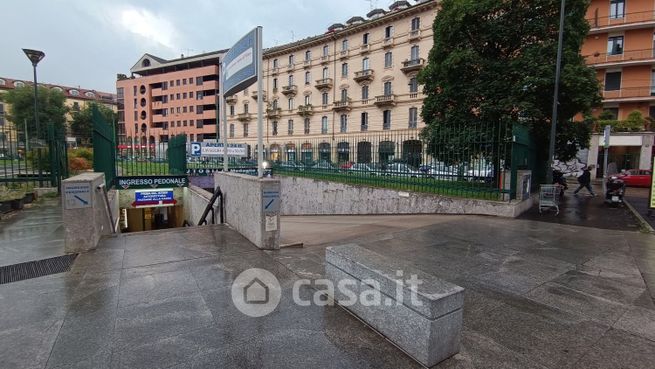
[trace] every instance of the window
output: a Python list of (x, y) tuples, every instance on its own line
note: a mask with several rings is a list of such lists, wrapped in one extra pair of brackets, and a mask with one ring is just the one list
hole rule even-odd
[(420, 28), (420, 18), (418, 17), (411, 19), (411, 30), (414, 31), (419, 30)]
[(392, 94), (392, 86), (391, 81), (386, 81), (388, 82), (384, 82), (383, 89), (385, 97), (386, 96), (388, 96)]
[(294, 55), (292, 54), (290, 54), (288, 58), (288, 64), (289, 66), (293, 66), (294, 64)]
[(612, 19), (623, 18), (625, 14), (625, 0), (610, 0), (610, 18)]
[(364, 71), (369, 69), (369, 57), (368, 59), (367, 57), (362, 59), (362, 70)]
[(365, 33), (364, 35), (363, 33), (362, 40), (362, 44), (364, 45), (368, 45), (369, 41), (369, 33)]
[(605, 79), (605, 91), (613, 91), (620, 90), (621, 88), (621, 78), (622, 74), (619, 70), (619, 72), (606, 72)]
[(411, 61), (415, 61), (419, 60), (419, 46), (417, 45), (415, 45), (411, 47), (410, 52), (410, 59)]
[(322, 95), (322, 105), (328, 105), (329, 101), (329, 96), (327, 92), (323, 92)]
[(384, 56), (384, 67), (387, 68), (391, 68), (392, 66), (393, 61), (392, 52), (386, 52)]
[(418, 109), (414, 107), (413, 107), (409, 109), (409, 123), (408, 128), (413, 129), (417, 128), (418, 122)]
[(196, 105), (196, 113), (198, 114), (202, 114), (203, 112), (203, 107), (202, 105), (198, 105), (197, 107)]
[(189, 126), (193, 127), (194, 125), (194, 120), (190, 120), (189, 122)]
[(230, 116), (234, 116), (235, 114), (235, 109), (234, 105), (230, 105), (229, 108), (229, 110)]
[(388, 26), (385, 28), (385, 32), (384, 35), (385, 39), (388, 39), (392, 37), (393, 35), (393, 26)]
[(277, 59), (273, 59), (273, 68), (278, 68), (278, 59), (276, 58)]
[(201, 100), (203, 99), (203, 95), (202, 91), (197, 91), (196, 94), (196, 100)]
[(344, 39), (343, 41), (342, 39), (341, 50), (343, 51), (347, 51), (348, 49), (348, 39)]
[(272, 124), (272, 134), (273, 136), (277, 136), (278, 134), (278, 123), (277, 121), (273, 121)]
[(348, 65), (347, 63), (343, 63), (341, 67), (341, 74), (344, 78), (348, 76)]
[(135, 108), (136, 110), (137, 106), (137, 99), (135, 99), (137, 98), (133, 99), (133, 108)]
[(243, 137), (248, 137), (249, 133), (248, 130), (249, 132), (249, 125), (248, 123), (244, 123), (243, 126)]
[(327, 67), (324, 67), (322, 71), (322, 78), (325, 79), (329, 77), (329, 71)]
[(133, 86), (133, 95), (136, 95), (137, 93), (137, 86)]
[(323, 116), (321, 119), (321, 133), (323, 134), (327, 134), (328, 132), (328, 118), (327, 116)]
[(279, 108), (278, 107), (278, 100), (276, 99), (274, 100), (273, 100), (272, 104), (272, 108), (275, 109)]
[(310, 134), (310, 120), (309, 118), (305, 118), (304, 121), (304, 134)]
[(306, 95), (304, 98), (304, 104), (306, 105), (310, 105), (311, 96), (310, 95)]
[(363, 132), (367, 131), (368, 127), (368, 113), (366, 112), (362, 112), (361, 115), (361, 131)]
[(293, 110), (294, 108), (294, 102), (293, 98), (289, 98), (288, 101), (288, 110)]
[(187, 84), (187, 79), (186, 78), (182, 80), (184, 86), (185, 85)]
[(244, 113), (249, 113), (249, 105), (248, 103), (244, 103)]
[(180, 81), (178, 78), (176, 81), (176, 86), (180, 86)]
[(340, 117), (340, 133), (346, 133), (347, 131), (347, 116), (346, 114), (342, 114)]
[(391, 112), (390, 110), (386, 110), (384, 111), (383, 112), (383, 130), (390, 130), (391, 128)]
[(291, 120), (288, 120), (288, 135), (293, 135), (293, 120), (289, 119)]
[(201, 77), (196, 77), (196, 85), (199, 86), (203, 84), (203, 78)]
[(418, 78), (414, 77), (410, 79), (409, 84), (409, 92), (412, 93), (418, 93), (418, 84), (417, 79)]
[(329, 56), (329, 45), (324, 45), (323, 48), (323, 57), (325, 57)]
[(188, 120), (183, 120), (183, 127), (187, 127), (188, 122), (186, 121)]
[(305, 53), (305, 61), (311, 61), (311, 51), (309, 50), (308, 49)]
[(311, 73), (308, 71), (306, 71), (305, 74), (305, 85), (309, 85), (311, 80)]
[(342, 89), (341, 92), (341, 102), (344, 102), (348, 100), (348, 93), (347, 89)]
[(181, 111), (180, 107), (177, 107), (176, 109), (176, 113), (179, 114), (181, 113)]
[(193, 84), (193, 79), (191, 76), (188, 80), (189, 85), (190, 84)]
[(608, 51), (607, 51), (609, 55), (619, 55), (623, 54), (623, 47), (624, 37), (622, 36), (614, 36), (608, 38)]
[(185, 93), (187, 92), (183, 93), (183, 97), (181, 98), (186, 99), (187, 99), (187, 93)]
[(234, 138), (235, 132), (235, 128), (234, 124), (230, 124), (229, 127), (229, 136), (230, 138)]
[(181, 99), (181, 95), (182, 94), (178, 93), (176, 95), (176, 100), (180, 100)]
[(187, 113), (187, 108), (188, 107), (184, 106), (182, 111), (183, 113)]
[(273, 89), (276, 90), (278, 89), (278, 80), (279, 79), (275, 78), (273, 80)]
[(369, 97), (369, 86), (367, 85), (363, 86), (362, 87), (362, 100), (367, 100)]
[(138, 120), (138, 112), (136, 111), (134, 111), (134, 119), (135, 121)]
[(294, 83), (294, 79), (293, 75), (289, 75), (288, 78), (288, 86), (292, 86)]

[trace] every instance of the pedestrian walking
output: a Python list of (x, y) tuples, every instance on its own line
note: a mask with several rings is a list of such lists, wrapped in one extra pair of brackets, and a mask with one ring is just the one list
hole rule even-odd
[(591, 195), (595, 197), (596, 195), (593, 190), (591, 184), (591, 174), (590, 169), (591, 171), (592, 167), (588, 167), (586, 166), (584, 167), (583, 168), (583, 173), (578, 177), (579, 187), (574, 191), (574, 195), (577, 195), (580, 190), (584, 188), (588, 190)]

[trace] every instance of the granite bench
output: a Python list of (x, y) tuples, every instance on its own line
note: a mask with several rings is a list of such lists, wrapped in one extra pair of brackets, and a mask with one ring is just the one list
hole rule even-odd
[[(464, 290), (463, 288), (437, 278), (400, 261), (386, 257), (356, 245), (346, 245), (326, 248), (326, 276), (335, 285), (333, 299), (385, 336), (392, 342), (421, 364), (430, 367), (459, 352), (462, 325)], [(367, 297), (377, 293), (381, 298), (379, 304), (373, 304), (361, 298), (363, 292)], [(411, 285), (408, 280), (413, 275), (423, 283)], [(347, 281), (348, 291), (343, 291), (339, 283), (347, 284), (342, 281)], [(353, 291), (359, 298), (353, 303)]]

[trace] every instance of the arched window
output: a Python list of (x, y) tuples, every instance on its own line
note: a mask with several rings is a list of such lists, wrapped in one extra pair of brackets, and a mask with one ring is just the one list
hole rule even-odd
[(327, 116), (323, 116), (321, 119), (321, 133), (323, 134), (327, 134), (328, 132), (328, 118)]
[(142, 67), (149, 67), (151, 64), (150, 60), (146, 58), (142, 62)]
[(304, 133), (306, 134), (310, 134), (310, 120), (309, 118), (305, 118), (304, 121)]

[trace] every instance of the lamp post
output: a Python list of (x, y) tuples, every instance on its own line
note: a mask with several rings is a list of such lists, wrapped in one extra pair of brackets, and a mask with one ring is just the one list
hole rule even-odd
[[(22, 49), (25, 54), (31, 62), (33, 67), (34, 83), (34, 115), (36, 130), (36, 139), (38, 140), (40, 137), (40, 131), (38, 115), (38, 94), (37, 75), (36, 68), (39, 62), (45, 57), (45, 53), (41, 51), (37, 50), (29, 49)], [(42, 175), (41, 150), (39, 146), (38, 151), (38, 155), (39, 179), (39, 184), (42, 188), (43, 184)]]
[(558, 116), (558, 109), (559, 103), (558, 99), (561, 68), (562, 52), (564, 31), (565, 13), (565, 5), (566, 1), (562, 0), (561, 4), (559, 33), (557, 59), (554, 92), (554, 97), (552, 113), (548, 159), (547, 178), (547, 183), (551, 184), (553, 180), (553, 172), (552, 167), (554, 163), (556, 133), (556, 129)]

